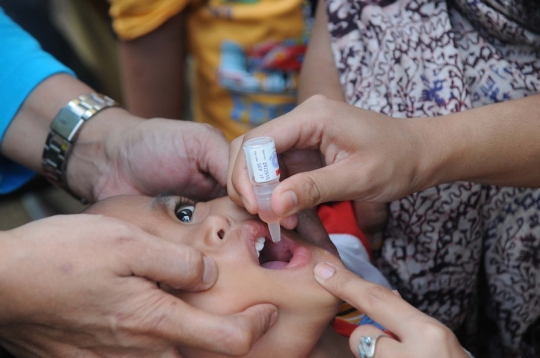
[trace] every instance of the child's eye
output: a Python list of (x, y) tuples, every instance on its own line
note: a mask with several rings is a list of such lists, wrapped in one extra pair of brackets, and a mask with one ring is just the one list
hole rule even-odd
[(176, 209), (176, 215), (178, 219), (185, 223), (190, 223), (194, 212), (196, 208), (192, 205), (188, 205), (190, 206), (183, 205), (185, 206), (181, 206)]

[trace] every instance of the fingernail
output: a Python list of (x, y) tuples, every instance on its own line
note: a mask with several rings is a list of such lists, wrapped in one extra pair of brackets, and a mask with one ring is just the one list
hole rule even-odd
[(292, 215), (295, 211), (298, 201), (297, 197), (294, 191), (290, 190), (283, 192), (279, 197), (280, 201), (281, 201), (282, 207), (286, 212), (280, 216), (287, 216)]
[(204, 266), (203, 282), (206, 283), (213, 283), (217, 278), (217, 266), (215, 262), (211, 257), (205, 256), (203, 259), (205, 268)]
[(320, 263), (315, 267), (314, 271), (315, 277), (324, 280), (326, 280), (333, 276), (335, 272), (335, 269), (331, 266), (325, 263)]
[(275, 325), (273, 324), (277, 321), (278, 315), (278, 310), (276, 309), (272, 314), (270, 318), (270, 326)]

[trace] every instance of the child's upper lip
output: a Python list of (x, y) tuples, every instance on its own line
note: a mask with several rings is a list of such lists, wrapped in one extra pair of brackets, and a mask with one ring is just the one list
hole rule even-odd
[(242, 224), (241, 229), (240, 227), (241, 236), (246, 242), (248, 246), (249, 252), (251, 253), (251, 257), (256, 264), (259, 265), (259, 259), (258, 261), (257, 251), (255, 247), (255, 243), (257, 238), (262, 237), (269, 238), (270, 234), (267, 226), (260, 221), (254, 220), (248, 220)]

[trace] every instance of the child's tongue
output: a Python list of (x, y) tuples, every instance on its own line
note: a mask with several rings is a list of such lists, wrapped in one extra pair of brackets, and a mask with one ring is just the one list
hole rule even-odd
[(288, 265), (288, 262), (278, 261), (271, 261), (269, 262), (263, 263), (261, 266), (268, 269), (278, 270), (283, 268)]

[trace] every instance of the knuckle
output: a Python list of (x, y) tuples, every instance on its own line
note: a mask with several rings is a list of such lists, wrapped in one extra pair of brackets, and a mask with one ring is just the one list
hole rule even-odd
[(247, 354), (251, 348), (253, 339), (253, 337), (250, 331), (237, 326), (236, 328), (229, 332), (224, 344), (224, 348), (232, 355), (237, 356), (242, 356)]
[(222, 130), (215, 127), (211, 125), (205, 123), (204, 125), (210, 133), (214, 133), (212, 134), (222, 139), (224, 139), (226, 138)]
[(243, 141), (244, 136), (240, 136), (232, 140), (230, 144), (231, 152), (233, 147), (235, 149), (240, 147)]
[(107, 228), (107, 233), (113, 238), (113, 242), (117, 245), (133, 244), (137, 241), (132, 228), (128, 225), (118, 221), (109, 221), (109, 224)]
[(132, 303), (132, 308), (136, 307), (136, 310), (126, 310), (116, 314), (111, 321), (116, 331), (136, 333), (137, 332), (166, 332), (168, 328), (169, 314), (174, 308), (170, 306), (170, 302), (175, 302), (166, 299), (168, 298), (164, 295), (159, 296), (140, 298), (136, 301)]
[(319, 182), (318, 181), (314, 174), (310, 173), (306, 175), (306, 179), (304, 184), (303, 186), (308, 193), (303, 197), (307, 197), (310, 198), (312, 202), (309, 204), (314, 205), (321, 203), (322, 197), (322, 193)]
[(243, 356), (247, 354), (251, 348), (253, 339), (253, 337), (249, 332), (249, 330), (243, 329), (244, 326), (239, 322), (235, 320), (235, 324), (225, 324), (215, 328), (212, 333), (214, 343), (222, 353), (231, 356)]
[(385, 301), (390, 291), (386, 288), (382, 286), (373, 284), (365, 291), (366, 297), (365, 296), (366, 304), (370, 306), (374, 306), (378, 305), (382, 302)]
[(417, 327), (418, 332), (420, 332), (422, 337), (424, 337), (428, 341), (443, 343), (449, 342), (452, 339), (453, 335), (449, 329), (445, 326), (436, 321), (428, 320), (423, 320), (418, 323), (419, 327)]
[(329, 98), (324, 95), (320, 94), (316, 94), (308, 98), (306, 102), (309, 102), (311, 105), (324, 107), (329, 100)]
[(333, 117), (331, 112), (329, 112), (331, 105), (333, 101), (325, 95), (320, 94), (316, 94), (309, 98), (306, 102), (308, 102), (314, 113), (318, 114), (318, 118), (324, 120)]

